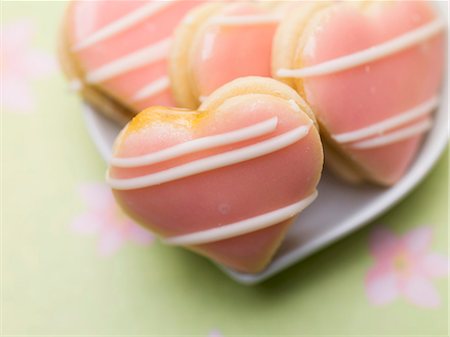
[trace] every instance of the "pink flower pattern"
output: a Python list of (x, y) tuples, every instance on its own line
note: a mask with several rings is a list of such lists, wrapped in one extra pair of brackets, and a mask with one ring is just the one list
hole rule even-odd
[(2, 25), (2, 30), (1, 37), (2, 41), (1, 58), (1, 76), (3, 100), (3, 108), (18, 113), (27, 113), (32, 112), (35, 105), (35, 100), (32, 88), (32, 82), (42, 78), (53, 73), (56, 68), (56, 63), (53, 57), (48, 54), (34, 48), (32, 45), (34, 34), (38, 29), (30, 19), (22, 19), (8, 24)]
[(211, 331), (210, 332), (208, 335), (208, 337), (223, 337), (223, 336), (219, 330), (215, 329)]
[(432, 229), (426, 226), (413, 229), (403, 236), (399, 237), (385, 227), (376, 227), (373, 231), (370, 238), (370, 251), (375, 261), (366, 276), (365, 285), (366, 292), (370, 302), (374, 305), (381, 306), (391, 303), (397, 298), (402, 297), (412, 304), (423, 308), (437, 308), (441, 303), (440, 296), (432, 282), (433, 279), (445, 277), (448, 273), (448, 260), (446, 256), (430, 251), (432, 239)]
[(98, 248), (100, 254), (106, 256), (112, 255), (127, 241), (131, 241), (140, 245), (148, 245), (153, 242), (154, 238), (149, 231), (138, 225), (125, 215), (117, 205), (110, 189), (105, 184), (97, 183), (81, 185), (79, 191), (80, 195), (88, 207), (87, 211), (75, 218), (70, 227), (79, 234), (95, 234), (99, 235)]

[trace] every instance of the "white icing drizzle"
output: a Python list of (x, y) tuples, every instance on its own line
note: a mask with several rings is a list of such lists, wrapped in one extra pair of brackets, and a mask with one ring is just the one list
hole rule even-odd
[(444, 21), (438, 19), (419, 28), (386, 42), (355, 53), (328, 61), (309, 67), (298, 69), (279, 69), (276, 76), (283, 78), (301, 78), (326, 75), (346, 70), (386, 57), (404, 50), (418, 44), (442, 31), (446, 25)]
[(177, 0), (166, 0), (164, 1), (160, 0), (158, 1), (151, 2), (140, 7), (134, 11), (107, 25), (97, 31), (83, 41), (80, 42), (73, 47), (73, 51), (78, 51), (118, 34), (152, 16), (171, 4)]
[(200, 95), (199, 100), (202, 104), (207, 98), (208, 100), (208, 96), (201, 96)]
[(307, 125), (301, 126), (276, 137), (248, 146), (191, 162), (159, 172), (136, 178), (122, 179), (115, 179), (110, 177), (108, 172), (106, 180), (113, 189), (120, 190), (130, 190), (143, 188), (157, 185), (194, 175), (208, 171), (228, 166), (260, 157), (279, 150), (295, 143), (306, 136), (311, 128), (312, 122)]
[(292, 107), (295, 112), (301, 112), (301, 110), (299, 106), (295, 101), (296, 100), (291, 99), (289, 100), (288, 101), (289, 105)]
[(278, 15), (242, 15), (240, 16), (217, 16), (212, 18), (209, 22), (209, 24), (212, 24), (224, 26), (248, 26), (270, 24), (275, 23), (279, 23), (282, 18)]
[(172, 39), (168, 38), (161, 41), (116, 60), (97, 69), (87, 73), (86, 77), (86, 81), (90, 83), (99, 83), (140, 67), (160, 61), (165, 59), (168, 55)]
[(377, 135), (381, 135), (385, 132), (406, 124), (420, 117), (431, 113), (439, 104), (439, 100), (437, 96), (435, 96), (419, 105), (396, 116), (370, 126), (353, 131), (333, 136), (334, 140), (342, 144), (356, 141)]
[(138, 91), (133, 98), (134, 101), (141, 101), (157, 95), (170, 88), (170, 80), (168, 76), (164, 76), (152, 82)]
[(296, 203), (280, 209), (251, 218), (219, 227), (188, 234), (164, 239), (163, 242), (170, 245), (180, 245), (184, 246), (199, 245), (223, 240), (239, 236), (261, 230), (278, 224), (295, 216), (309, 206), (318, 197), (318, 193), (316, 190), (314, 193)]
[(402, 141), (410, 138), (416, 135), (421, 134), (429, 130), (433, 125), (431, 118), (412, 125), (386, 135), (374, 138), (368, 140), (353, 144), (351, 146), (356, 149), (368, 149), (380, 147), (390, 144)]
[(263, 122), (237, 130), (221, 134), (199, 138), (164, 149), (160, 151), (137, 157), (117, 158), (113, 158), (110, 163), (112, 166), (119, 167), (124, 167), (128, 168), (133, 167), (138, 167), (153, 164), (161, 162), (188, 154), (200, 151), (222, 146), (236, 143), (258, 137), (272, 132), (276, 129), (278, 122), (278, 118), (275, 117)]

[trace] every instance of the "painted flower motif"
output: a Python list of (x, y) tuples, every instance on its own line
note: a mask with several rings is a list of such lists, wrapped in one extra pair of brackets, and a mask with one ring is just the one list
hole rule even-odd
[(223, 337), (223, 336), (220, 331), (219, 331), (215, 329), (211, 331), (208, 335), (208, 337)]
[(439, 306), (441, 302), (440, 297), (432, 282), (433, 279), (445, 277), (448, 273), (448, 260), (446, 256), (430, 251), (432, 238), (432, 228), (424, 226), (412, 230), (402, 237), (398, 237), (385, 227), (376, 227), (370, 238), (370, 251), (375, 260), (373, 267), (367, 272), (365, 283), (366, 293), (371, 303), (378, 306), (389, 304), (399, 297), (403, 297), (409, 302), (420, 307), (435, 308)]
[(106, 256), (111, 255), (117, 251), (127, 241), (131, 241), (140, 245), (147, 245), (153, 242), (154, 238), (150, 232), (135, 223), (125, 215), (117, 205), (110, 189), (105, 184), (97, 183), (81, 185), (79, 191), (80, 195), (88, 207), (87, 211), (74, 219), (71, 225), (72, 229), (81, 234), (95, 234), (99, 236), (98, 249), (100, 254)]
[(34, 34), (37, 30), (36, 25), (30, 19), (23, 19), (2, 25), (1, 39), (2, 41), (1, 58), (1, 80), (3, 84), (2, 90), (3, 96), (3, 107), (14, 112), (24, 113), (31, 112), (35, 104), (35, 101), (32, 89), (32, 82), (51, 74), (56, 68), (56, 63), (53, 57), (48, 54), (36, 49), (32, 45)]

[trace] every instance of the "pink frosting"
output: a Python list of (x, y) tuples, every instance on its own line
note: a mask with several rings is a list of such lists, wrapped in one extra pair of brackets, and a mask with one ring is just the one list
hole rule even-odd
[[(148, 18), (119, 33), (97, 43), (75, 52), (78, 61), (85, 72), (89, 72), (141, 49), (146, 48), (171, 36), (176, 26), (190, 9), (202, 3), (202, 1), (176, 1)], [(141, 1), (73, 1), (70, 8), (68, 27), (71, 47), (84, 41), (98, 30), (149, 3)], [(168, 88), (156, 95), (139, 101), (133, 99), (137, 92), (162, 77), (168, 76), (167, 61), (163, 60), (155, 63), (140, 67), (105, 81), (100, 84), (105, 91), (123, 102), (137, 112), (149, 106), (156, 105), (162, 105), (173, 106), (175, 103)]]
[[(304, 87), (307, 99), (330, 134), (335, 135), (360, 129), (402, 113), (432, 98), (439, 88), (443, 71), (444, 51), (444, 38), (440, 34), (414, 47), (371, 63), (331, 75), (304, 79)], [(340, 6), (331, 12), (326, 20), (318, 26), (308, 39), (301, 57), (303, 62), (302, 66), (307, 67), (356, 52), (392, 39), (432, 21), (437, 17), (426, 2), (418, 1), (396, 1), (375, 4), (373, 9), (364, 14), (359, 10), (350, 6)], [(380, 182), (391, 184), (397, 181), (405, 172), (416, 153), (423, 137), (416, 136), (403, 141), (377, 148), (361, 150), (352, 149), (348, 144), (344, 146), (346, 152)]]
[[(240, 77), (253, 76), (271, 77), (271, 57), (273, 37), (278, 24), (274, 22), (270, 23), (248, 25), (224, 26), (212, 24), (202, 32), (201, 37), (197, 39), (193, 47), (194, 51), (191, 56), (191, 71), (193, 82), (199, 96), (207, 96), (222, 85)], [(272, 12), (255, 5), (247, 4), (229, 5), (228, 8), (216, 16), (268, 15)]]
[[(155, 186), (133, 190), (115, 191), (116, 198), (128, 213), (145, 225), (163, 236), (176, 236), (217, 227), (261, 215), (293, 204), (312, 194), (318, 182), (323, 162), (320, 139), (316, 128), (312, 127), (307, 136), (294, 144), (262, 157)], [(115, 157), (132, 157), (160, 150), (191, 139), (234, 131), (278, 116), (278, 127), (273, 133), (250, 140), (173, 159), (159, 164), (138, 168), (111, 168), (111, 176), (115, 178), (127, 178), (140, 176), (185, 163), (197, 159), (232, 150), (268, 139), (311, 122), (305, 114), (295, 112), (286, 101), (266, 95), (250, 95), (231, 98), (214, 113), (210, 113), (196, 123), (194, 127), (178, 122), (151, 122), (138, 130), (125, 132), (116, 145)], [(271, 255), (284, 234), (287, 224), (279, 224), (267, 229), (239, 237), (193, 247), (193, 249), (207, 255), (220, 262), (241, 270), (258, 269)]]

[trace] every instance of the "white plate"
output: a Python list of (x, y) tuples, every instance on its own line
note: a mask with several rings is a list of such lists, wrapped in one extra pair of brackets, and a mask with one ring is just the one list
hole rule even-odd
[[(371, 186), (351, 186), (344, 183), (325, 172), (318, 188), (319, 192), (319, 197), (309, 208), (304, 211), (289, 231), (280, 249), (266, 270), (258, 274), (242, 274), (226, 268), (221, 268), (231, 277), (242, 284), (254, 284), (262, 281), (272, 276), (361, 227), (387, 211), (408, 194), (421, 182), (437, 161), (446, 146), (449, 134), (448, 127), (448, 79), (443, 92), (441, 105), (435, 116), (436, 120), (434, 127), (429, 134), (408, 173), (394, 186), (388, 189), (379, 188)], [(84, 109), (85, 120), (91, 137), (105, 160), (110, 157), (112, 144), (119, 131), (118, 126), (87, 106)], [(441, 10), (446, 12), (446, 3), (439, 3)]]
[[(257, 283), (275, 274), (364, 225), (385, 212), (409, 193), (420, 182), (431, 169), (446, 146), (448, 138), (448, 101), (446, 96), (443, 100), (441, 106), (436, 115), (436, 123), (426, 140), (412, 167), (402, 180), (393, 187), (386, 189), (369, 186), (353, 186), (343, 183), (332, 175), (325, 172), (318, 187), (319, 197), (311, 206), (304, 211), (288, 232), (285, 240), (273, 261), (265, 271), (255, 275), (238, 273), (229, 269), (223, 268), (226, 273), (239, 282), (247, 284)], [(90, 134), (105, 161), (110, 157), (112, 143), (120, 130), (115, 124), (87, 106), (84, 110), (86, 123)]]

